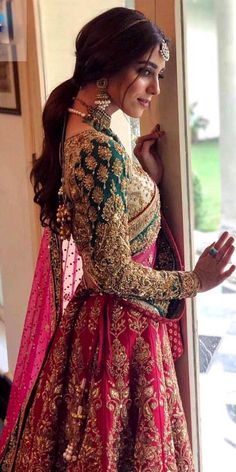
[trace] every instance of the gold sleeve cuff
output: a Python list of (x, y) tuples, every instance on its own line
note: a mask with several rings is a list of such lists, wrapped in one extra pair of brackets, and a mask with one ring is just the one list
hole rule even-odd
[(179, 272), (179, 276), (181, 281), (182, 286), (181, 293), (179, 298), (187, 298), (196, 296), (197, 292), (199, 291), (201, 286), (199, 278), (195, 272), (194, 271), (190, 271), (190, 272), (185, 271), (183, 272)]

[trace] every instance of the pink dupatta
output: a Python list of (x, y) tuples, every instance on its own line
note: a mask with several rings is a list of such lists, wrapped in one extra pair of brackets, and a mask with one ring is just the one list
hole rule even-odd
[(68, 241), (64, 241), (62, 245), (56, 236), (48, 228), (44, 230), (42, 238), (35, 270), (33, 282), (26, 314), (25, 322), (10, 395), (4, 429), (0, 438), (0, 457), (9, 438), (17, 423), (22, 407), (26, 402), (43, 365), (44, 359), (61, 313), (72, 297), (79, 282), (82, 277), (82, 264), (73, 240)]

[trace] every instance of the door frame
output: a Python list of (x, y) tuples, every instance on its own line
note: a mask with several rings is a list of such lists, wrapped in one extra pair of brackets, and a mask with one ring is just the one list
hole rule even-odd
[[(187, 84), (186, 73), (186, 39), (184, 20), (185, 16), (184, 9), (184, 1), (167, 0), (136, 0), (134, 6), (162, 28), (170, 39), (171, 58), (166, 67), (165, 79), (161, 84), (161, 95), (154, 99), (151, 108), (141, 119), (141, 133), (148, 133), (158, 122), (166, 132), (166, 136), (160, 144), (160, 152), (162, 156), (165, 170), (163, 182), (161, 186), (161, 197), (163, 209), (185, 264), (185, 270), (191, 270), (194, 266), (193, 231), (194, 227), (193, 220), (194, 209), (193, 204), (192, 176), (190, 152), (190, 138), (188, 126)], [(201, 462), (199, 409), (199, 364), (197, 323), (195, 299), (188, 299), (186, 305), (186, 315), (182, 320), (182, 331), (185, 349), (183, 356), (176, 363), (176, 371), (190, 436), (193, 451), (196, 470), (201, 471)]]

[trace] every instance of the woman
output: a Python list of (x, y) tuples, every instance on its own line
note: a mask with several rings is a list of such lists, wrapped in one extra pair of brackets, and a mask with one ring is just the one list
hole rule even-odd
[[(120, 471), (193, 472), (194, 468), (183, 411), (177, 385), (171, 348), (167, 328), (171, 321), (172, 330), (178, 329), (175, 321), (181, 316), (181, 300), (216, 286), (233, 272), (235, 266), (225, 269), (233, 252), (233, 238), (226, 233), (213, 245), (205, 250), (192, 272), (176, 270), (179, 263), (177, 251), (164, 221), (160, 230), (160, 205), (157, 184), (161, 177), (161, 165), (153, 147), (160, 134), (156, 131), (138, 140), (135, 153), (142, 164), (131, 161), (117, 137), (110, 129), (110, 116), (119, 108), (132, 117), (140, 118), (154, 96), (160, 92), (159, 83), (169, 57), (168, 41), (162, 32), (138, 11), (115, 7), (93, 19), (79, 33), (76, 43), (76, 63), (73, 78), (60, 85), (51, 94), (46, 104), (43, 117), (45, 135), (42, 156), (36, 163), (32, 172), (35, 184), (35, 201), (41, 206), (41, 223), (48, 228), (44, 236), (31, 296), (15, 377), (3, 443), (1, 464), (3, 471)], [(67, 260), (62, 241), (70, 240), (71, 234), (83, 265), (83, 276), (76, 289), (74, 279), (70, 284), (72, 297), (64, 310), (61, 293)], [(76, 276), (77, 251), (72, 257), (70, 277)]]

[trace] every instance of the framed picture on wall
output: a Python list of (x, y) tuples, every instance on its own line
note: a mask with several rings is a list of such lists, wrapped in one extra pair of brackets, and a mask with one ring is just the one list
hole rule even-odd
[(11, 44), (0, 44), (0, 113), (15, 114), (20, 115), (21, 113), (18, 70), (17, 62), (15, 61), (16, 57), (16, 53), (15, 46)]
[(12, 13), (11, 0), (0, 0), (0, 43), (9, 43), (10, 40), (13, 40), (13, 24)]

